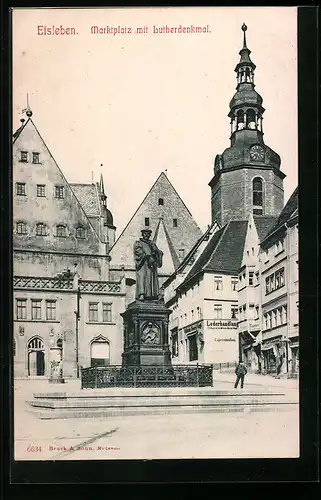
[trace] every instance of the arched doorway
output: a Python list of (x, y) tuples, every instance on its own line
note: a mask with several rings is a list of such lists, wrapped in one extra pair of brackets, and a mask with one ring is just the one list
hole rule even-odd
[(110, 345), (107, 339), (101, 336), (99, 336), (92, 341), (90, 347), (91, 366), (106, 366), (110, 364)]
[(45, 372), (45, 348), (44, 343), (42, 339), (38, 337), (35, 337), (29, 341), (28, 346), (28, 376), (44, 376)]

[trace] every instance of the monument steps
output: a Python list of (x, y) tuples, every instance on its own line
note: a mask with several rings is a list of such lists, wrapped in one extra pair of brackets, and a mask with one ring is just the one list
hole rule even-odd
[(29, 401), (29, 411), (41, 419), (70, 418), (105, 417), (156, 414), (168, 414), (214, 412), (265, 411), (283, 411), (290, 410), (299, 403), (295, 395), (287, 395), (280, 393), (271, 393), (267, 392), (257, 393), (247, 393), (240, 389), (232, 391), (210, 391), (204, 394), (177, 394), (177, 389), (171, 394), (148, 395), (148, 388), (147, 394), (143, 396), (138, 394), (134, 396), (131, 389), (129, 395), (108, 395), (105, 390), (101, 397), (96, 394), (88, 395), (67, 395), (63, 393), (43, 394), (35, 394), (33, 399)]

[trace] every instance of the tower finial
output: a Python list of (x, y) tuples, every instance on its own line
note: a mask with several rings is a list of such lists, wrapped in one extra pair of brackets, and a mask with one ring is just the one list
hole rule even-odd
[(30, 118), (32, 115), (33, 114), (30, 108), (29, 103), (29, 97), (27, 92), (27, 107), (24, 111), (23, 109), (23, 113), (25, 111), (28, 118)]
[(244, 23), (243, 23), (241, 28), (243, 32), (243, 49), (246, 49), (247, 48), (246, 41), (246, 37), (247, 25)]

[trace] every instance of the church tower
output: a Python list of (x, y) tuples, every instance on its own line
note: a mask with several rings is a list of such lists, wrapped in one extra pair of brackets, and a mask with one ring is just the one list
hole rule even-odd
[(263, 136), (263, 118), (264, 110), (262, 97), (255, 91), (254, 77), (256, 65), (250, 59), (251, 51), (247, 48), (246, 37), (247, 26), (242, 24), (243, 46), (239, 53), (240, 60), (235, 69), (237, 81), (236, 92), (229, 104), (230, 110), (229, 115), (231, 127), (230, 146), (221, 154), (216, 156), (214, 166), (214, 176), (209, 184), (211, 188), (212, 222), (216, 221), (223, 226), (231, 220), (246, 220), (251, 212), (254, 216), (278, 216), (284, 206), (284, 199), (283, 180), (286, 175), (280, 171), (281, 157), (265, 144)]

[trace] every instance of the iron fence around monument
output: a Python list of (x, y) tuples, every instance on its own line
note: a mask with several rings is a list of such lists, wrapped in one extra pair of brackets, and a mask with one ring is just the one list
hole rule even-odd
[(92, 388), (131, 387), (207, 387), (213, 385), (213, 364), (197, 364), (195, 365), (174, 365), (176, 366), (156, 365), (126, 366), (116, 365), (90, 367), (82, 368), (81, 373), (81, 389)]

